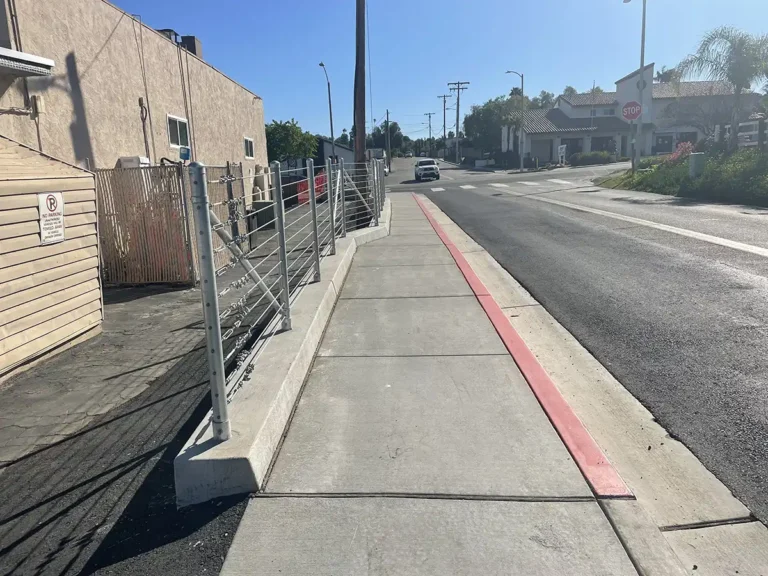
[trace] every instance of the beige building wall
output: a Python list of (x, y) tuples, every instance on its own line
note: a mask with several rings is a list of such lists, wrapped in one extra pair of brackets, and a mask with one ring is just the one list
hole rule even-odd
[[(193, 158), (209, 164), (222, 164), (228, 161), (243, 162), (245, 175), (257, 165), (267, 166), (267, 158), (262, 99), (257, 96), (165, 37), (104, 0), (15, 0), (22, 51), (55, 60), (54, 76), (28, 79), (29, 93), (43, 95), (45, 112), (35, 120), (28, 115), (0, 114), (0, 133), (46, 153), (77, 165), (93, 168), (112, 168), (120, 156), (146, 156), (138, 99), (143, 97), (150, 114), (147, 123), (150, 160), (158, 164), (162, 157), (178, 160), (178, 149), (170, 146), (167, 123), (167, 114), (188, 119)], [(21, 108), (25, 106), (22, 80), (0, 75), (0, 109)], [(5, 47), (18, 50), (10, 24), (8, 0), (0, 0), (4, 13), (0, 15), (0, 43), (5, 39)], [(253, 138), (255, 159), (245, 159), (244, 137)]]

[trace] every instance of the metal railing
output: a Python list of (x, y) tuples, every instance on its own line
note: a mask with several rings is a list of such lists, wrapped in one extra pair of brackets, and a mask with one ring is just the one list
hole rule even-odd
[[(379, 160), (356, 164), (333, 164), (329, 161), (323, 167), (315, 167), (312, 160), (306, 160), (306, 168), (282, 169), (277, 161), (271, 164), (267, 192), (231, 194), (224, 200), (212, 201), (208, 191), (209, 185), (221, 185), (222, 177), (212, 180), (204, 164), (193, 163), (189, 168), (207, 347), (212, 401), (212, 426), (214, 438), (225, 441), (230, 435), (228, 404), (243, 384), (249, 380), (257, 354), (269, 338), (282, 331), (291, 329), (291, 303), (297, 293), (307, 283), (320, 281), (320, 264), (323, 257), (335, 254), (336, 239), (345, 237), (348, 231), (378, 225), (385, 198), (383, 163)], [(238, 179), (234, 176), (226, 175), (227, 184)], [(267, 333), (268, 326), (277, 326), (276, 316), (280, 326)]]

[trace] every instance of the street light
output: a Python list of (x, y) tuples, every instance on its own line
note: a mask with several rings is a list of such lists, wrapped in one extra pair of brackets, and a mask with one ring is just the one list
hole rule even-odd
[(329, 105), (330, 127), (330, 135), (332, 146), (332, 154), (334, 161), (336, 160), (335, 147), (334, 133), (333, 126), (332, 103), (331, 98), (331, 86), (326, 67), (323, 62), (319, 62), (319, 66), (323, 68), (326, 77), (327, 83), (328, 97)]
[[(633, 154), (632, 171), (634, 172), (640, 157), (640, 142), (642, 135), (642, 126), (645, 113), (643, 102), (643, 91), (645, 86), (644, 73), (644, 60), (645, 46), (646, 24), (646, 10), (647, 0), (643, 0), (642, 21), (641, 44), (640, 69), (640, 79), (638, 83), (639, 95), (639, 101), (641, 108), (641, 114), (637, 125), (635, 143), (635, 147)], [(623, 3), (628, 4), (633, 0), (623, 0)]]
[(520, 167), (519, 167), (521, 174), (524, 170), (523, 138), (524, 120), (525, 109), (526, 107), (524, 97), (524, 74), (508, 69), (507, 74), (512, 73), (518, 75), (521, 79), (521, 118), (519, 136), (519, 159)]

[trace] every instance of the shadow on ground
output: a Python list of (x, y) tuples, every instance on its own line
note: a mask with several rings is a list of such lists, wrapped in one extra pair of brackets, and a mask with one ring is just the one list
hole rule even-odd
[[(173, 460), (208, 411), (210, 404), (205, 348), (203, 339), (150, 384), (148, 388), (107, 413), (95, 417), (87, 427), (74, 434), (5, 464), (0, 471), (0, 571), (1, 575), (156, 574), (169, 575), (218, 574), (247, 502), (247, 495), (229, 497), (177, 511), (175, 500)], [(290, 262), (292, 291), (312, 267), (311, 252), (302, 252), (303, 243), (296, 243), (294, 261)], [(258, 317), (256, 335), (262, 332), (274, 313), (263, 314), (266, 304), (252, 309), (253, 318)], [(241, 336), (243, 328), (230, 336), (229, 345)], [(67, 367), (77, 379), (78, 365)]]

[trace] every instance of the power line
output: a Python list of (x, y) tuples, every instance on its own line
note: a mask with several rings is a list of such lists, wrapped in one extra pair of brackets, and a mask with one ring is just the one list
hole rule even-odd
[(443, 100), (443, 137), (445, 140), (446, 136), (446, 103), (447, 99), (451, 97), (451, 95), (441, 95), (437, 97)]
[(458, 128), (460, 125), (460, 95), (462, 91), (467, 89), (466, 87), (471, 83), (467, 81), (456, 81), (458, 82), (447, 83), (451, 91), (456, 91), (457, 95), (456, 110), (456, 124), (457, 128), (456, 139), (456, 163), (460, 163), (460, 157), (458, 132)]

